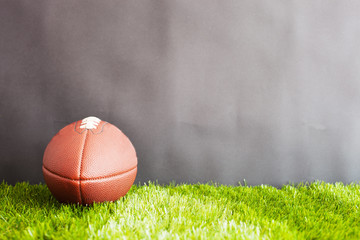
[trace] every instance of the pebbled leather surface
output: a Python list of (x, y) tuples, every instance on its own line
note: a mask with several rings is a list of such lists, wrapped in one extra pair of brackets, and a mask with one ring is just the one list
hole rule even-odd
[(42, 168), (45, 181), (50, 191), (53, 195), (59, 202), (68, 203), (78, 203), (82, 204), (82, 202), (80, 194), (80, 184), (79, 186), (80, 181), (78, 180), (73, 180), (66, 178), (60, 176), (53, 173), (48, 170), (43, 166), (43, 168)]
[(45, 181), (53, 195), (61, 202), (88, 204), (95, 202), (112, 201), (116, 200), (125, 195), (132, 185), (136, 177), (137, 169), (137, 159), (135, 150), (129, 139), (115, 126), (102, 120), (96, 129), (79, 129), (81, 120), (68, 125), (59, 131), (52, 139), (45, 150), (43, 160), (43, 172)]
[(137, 164), (135, 149), (127, 137), (116, 127), (110, 124), (106, 124), (102, 133), (100, 134), (93, 134), (90, 129), (87, 134), (83, 153), (83, 159), (81, 162), (81, 174), (80, 179), (86, 179), (116, 175), (133, 169)]
[(43, 166), (50, 171), (66, 178), (73, 179), (79, 179), (79, 175), (81, 163), (82, 153), (86, 135), (84, 134), (80, 134), (75, 131), (75, 123), (71, 123), (73, 124), (68, 125), (59, 131), (52, 139), (47, 146), (44, 153), (43, 162)]
[(124, 196), (128, 192), (132, 185), (136, 177), (137, 167), (127, 172), (113, 177), (90, 180), (82, 180), (80, 183), (80, 189), (82, 201), (82, 204), (90, 204), (94, 202), (102, 202), (105, 198), (107, 202), (108, 201), (114, 201)]

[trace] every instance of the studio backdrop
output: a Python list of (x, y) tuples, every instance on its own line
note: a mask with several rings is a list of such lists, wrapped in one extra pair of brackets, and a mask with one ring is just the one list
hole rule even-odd
[(213, 181), (225, 184), (237, 184), (245, 179), (250, 185), (269, 184), (277, 186), (290, 182), (321, 180), (350, 182), (360, 180), (360, 5), (358, 1), (204, 1), (186, 1), (44, 0), (38, 1), (0, 0), (0, 179), (12, 184), (18, 181), (43, 182), (41, 169), (43, 152), (54, 134), (65, 125), (89, 116), (96, 116), (117, 126), (128, 136), (137, 150), (138, 160), (138, 175), (135, 183), (151, 180), (167, 183), (171, 181), (191, 183)]

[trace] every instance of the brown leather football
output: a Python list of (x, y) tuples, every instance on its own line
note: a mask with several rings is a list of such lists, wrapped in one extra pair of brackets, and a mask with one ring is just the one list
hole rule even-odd
[(42, 168), (45, 181), (50, 191), (58, 201), (67, 203), (91, 204), (94, 202), (115, 201), (125, 195), (129, 190), (134, 182), (137, 171), (137, 159), (135, 149), (130, 141), (118, 128), (111, 124), (94, 117), (89, 117), (68, 125), (62, 129), (55, 135), (47, 146), (44, 155)]

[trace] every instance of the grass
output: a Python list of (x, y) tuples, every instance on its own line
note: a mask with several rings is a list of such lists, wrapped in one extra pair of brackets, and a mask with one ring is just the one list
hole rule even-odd
[(212, 184), (177, 185), (173, 184), (163, 186), (153, 183), (149, 183), (145, 185), (134, 185), (126, 196), (118, 201), (111, 203), (95, 204), (91, 206), (66, 205), (58, 203), (52, 196), (45, 185), (30, 185), (26, 183), (19, 183), (14, 186), (8, 185), (4, 182), (0, 184), (0, 239), (360, 239), (360, 217), (359, 213), (360, 199), (360, 184), (345, 185), (341, 183), (331, 184), (318, 181), (310, 184), (285, 185), (280, 189), (264, 185), (252, 187), (244, 186), (227, 186)]

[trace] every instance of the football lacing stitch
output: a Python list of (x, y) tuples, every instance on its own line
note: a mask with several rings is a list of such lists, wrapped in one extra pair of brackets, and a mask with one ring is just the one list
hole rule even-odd
[(98, 125), (101, 121), (99, 118), (95, 117), (86, 117), (88, 118), (84, 118), (81, 123), (80, 128), (92, 129), (96, 129)]

